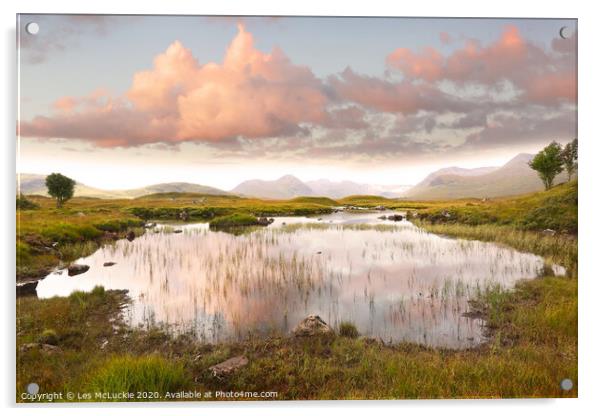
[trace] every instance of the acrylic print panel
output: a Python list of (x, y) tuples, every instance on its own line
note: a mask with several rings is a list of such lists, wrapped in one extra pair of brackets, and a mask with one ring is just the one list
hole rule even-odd
[(53, 15), (18, 15), (19, 103), (17, 173), (17, 347), (16, 401), (27, 402), (570, 397), (577, 396), (577, 21), (569, 19), (484, 19), (183, 16)]

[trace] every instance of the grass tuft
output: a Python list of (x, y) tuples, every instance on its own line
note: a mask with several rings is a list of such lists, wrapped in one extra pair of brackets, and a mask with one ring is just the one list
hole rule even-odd
[(344, 321), (340, 323), (339, 328), (339, 335), (345, 337), (352, 338), (356, 338), (359, 336), (359, 332), (356, 327), (352, 322), (346, 321)]

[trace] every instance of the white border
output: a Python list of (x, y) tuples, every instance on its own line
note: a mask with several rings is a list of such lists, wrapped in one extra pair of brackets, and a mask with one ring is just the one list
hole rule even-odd
[(0, 111), (4, 127), (2, 180), (3, 192), (0, 262), (4, 267), (3, 279), (2, 360), (0, 383), (1, 405), (9, 408), (6, 414), (82, 414), (81, 406), (32, 408), (31, 406), (15, 408), (14, 336), (14, 226), (15, 159), (16, 79), (15, 25), (16, 13), (204, 14), (379, 16), (562, 17), (579, 19), (579, 121), (580, 143), (580, 197), (579, 212), (580, 222), (579, 359), (579, 399), (479, 401), (461, 400), (373, 402), (314, 402), (171, 404), (122, 405), (86, 406), (85, 413), (90, 415), (123, 414), (131, 415), (144, 412), (150, 416), (183, 413), (204, 413), (237, 414), (243, 411), (250, 414), (295, 414), (344, 412), (348, 414), (364, 414), (370, 410), (394, 414), (417, 412), (421, 414), (467, 415), (472, 413), (494, 415), (528, 411), (548, 414), (591, 413), (591, 409), (602, 408), (598, 389), (600, 385), (600, 303), (602, 275), (596, 257), (600, 256), (600, 205), (602, 201), (599, 184), (602, 149), (601, 119), (599, 102), (601, 69), (600, 46), (602, 22), (593, 2), (560, 1), (530, 2), (522, 0), (507, 0), (495, 2), (464, 0), (443, 1), (428, 0), (397, 2), (378, 0), (363, 1), (341, 0), (305, 0), (294, 3), (280, 0), (236, 0), (217, 2), (197, 2), (182, 0), (146, 0), (138, 2), (125, 2), (121, 0), (104, 0), (96, 4), (72, 0), (6, 0), (1, 3), (2, 41), (1, 69), (5, 92)]

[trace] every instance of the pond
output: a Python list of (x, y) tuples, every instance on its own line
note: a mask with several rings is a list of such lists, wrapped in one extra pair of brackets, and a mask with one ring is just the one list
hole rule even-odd
[[(65, 269), (53, 272), (37, 284), (38, 297), (65, 296), (76, 290), (90, 290), (98, 284), (110, 289), (128, 289), (133, 301), (125, 315), (130, 325), (148, 327), (159, 325), (171, 331), (193, 333), (200, 339), (212, 343), (242, 339), (248, 336), (290, 332), (295, 325), (309, 314), (318, 314), (335, 329), (344, 320), (354, 323), (362, 335), (382, 338), (386, 342), (409, 341), (437, 347), (464, 348), (476, 345), (484, 341), (483, 321), (463, 316), (469, 309), (468, 300), (494, 286), (511, 287), (520, 279), (536, 278), (544, 266), (544, 260), (538, 256), (517, 251), (491, 243), (447, 238), (426, 232), (407, 221), (393, 222), (377, 218), (391, 213), (359, 213), (339, 212), (318, 218), (278, 217), (269, 227), (254, 229), (239, 235), (209, 229), (207, 224), (185, 224), (159, 225), (133, 241), (121, 240), (97, 250), (94, 254), (75, 262), (91, 266), (87, 273), (69, 277)], [(561, 267), (554, 266), (556, 274), (565, 273)], [(105, 262), (114, 262), (114, 266), (104, 267)]]

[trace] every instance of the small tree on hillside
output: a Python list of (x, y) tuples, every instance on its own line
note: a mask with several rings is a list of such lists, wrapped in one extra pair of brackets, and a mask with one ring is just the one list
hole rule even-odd
[(557, 142), (553, 142), (547, 146), (536, 155), (529, 164), (530, 167), (538, 172), (538, 174), (544, 185), (546, 190), (549, 190), (552, 186), (555, 177), (563, 170), (562, 148)]
[(66, 201), (73, 197), (74, 189), (76, 182), (72, 179), (58, 173), (52, 173), (46, 177), (45, 183), (47, 187), (49, 195), (50, 195), (56, 199), (57, 208), (60, 208), (63, 204)]
[(577, 169), (578, 149), (578, 142), (576, 138), (574, 140), (566, 144), (562, 152), (562, 159), (564, 167), (568, 175), (568, 181), (570, 182)]

